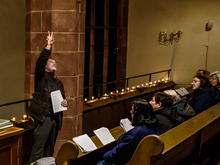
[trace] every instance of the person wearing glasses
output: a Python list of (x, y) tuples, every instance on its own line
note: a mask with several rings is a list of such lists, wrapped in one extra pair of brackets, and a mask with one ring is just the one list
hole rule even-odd
[(198, 114), (209, 108), (214, 105), (214, 100), (212, 92), (210, 89), (211, 88), (207, 88), (209, 84), (209, 79), (207, 77), (203, 76), (198, 76), (198, 75), (193, 77), (193, 80), (191, 84), (192, 84), (192, 88), (194, 91), (188, 102), (191, 107), (195, 110), (196, 114)]

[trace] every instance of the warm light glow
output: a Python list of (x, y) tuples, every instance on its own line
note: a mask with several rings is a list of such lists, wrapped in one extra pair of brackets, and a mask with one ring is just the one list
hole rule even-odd
[(140, 85), (143, 87), (144, 85), (145, 84)]
[(92, 101), (94, 98), (94, 96), (92, 96)]
[(122, 92), (124, 92), (124, 89), (122, 89)]
[(148, 84), (149, 83), (146, 83), (146, 87)]
[(157, 81), (160, 82), (160, 80)]
[(136, 88), (134, 87), (133, 85), (132, 89)]
[(154, 81), (154, 85), (155, 84), (158, 82)]
[(13, 116), (12, 121), (15, 121), (15, 118)]
[(23, 116), (24, 121), (27, 117), (26, 113), (24, 116), (23, 114)]
[(164, 79), (161, 80), (164, 81)]
[(129, 88), (126, 89), (129, 90)]
[(166, 79), (166, 81), (170, 79), (166, 78), (165, 81)]
[(151, 84), (152, 84), (152, 82), (148, 83)]
[(116, 93), (118, 93), (118, 90), (116, 90)]
[(84, 101), (87, 101), (87, 98), (85, 98)]
[(113, 92), (110, 93), (113, 94)]
[(104, 96), (107, 97), (107, 93), (105, 93)]

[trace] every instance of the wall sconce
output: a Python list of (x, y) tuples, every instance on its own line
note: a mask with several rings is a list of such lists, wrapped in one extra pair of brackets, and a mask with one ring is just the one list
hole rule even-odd
[(160, 45), (165, 45), (165, 46), (173, 43), (173, 40), (177, 42), (181, 39), (179, 38), (182, 38), (182, 30), (177, 31), (179, 30), (177, 30), (175, 34), (172, 29), (170, 35), (169, 33), (169, 38), (168, 38), (166, 30), (163, 30), (163, 31), (159, 33), (159, 36), (158, 41)]

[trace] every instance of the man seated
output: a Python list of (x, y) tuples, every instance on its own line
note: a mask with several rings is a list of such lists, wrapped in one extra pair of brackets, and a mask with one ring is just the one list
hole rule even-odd
[(173, 104), (171, 108), (175, 108), (177, 111), (178, 115), (178, 119), (180, 123), (184, 122), (185, 121), (194, 116), (195, 116), (195, 112), (193, 108), (188, 104), (187, 105), (187, 100), (180, 98), (178, 94), (177, 94), (175, 90), (166, 90), (163, 92), (171, 96), (172, 96), (173, 100)]

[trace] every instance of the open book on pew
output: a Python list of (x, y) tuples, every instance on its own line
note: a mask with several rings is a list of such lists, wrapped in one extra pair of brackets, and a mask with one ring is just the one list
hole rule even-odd
[(94, 144), (90, 137), (86, 134), (79, 136), (73, 138), (72, 140), (77, 144), (81, 151), (85, 153), (88, 152), (92, 151), (96, 149), (97, 149), (96, 145)]
[(132, 126), (132, 124), (128, 118), (124, 118), (126, 119), (121, 119), (120, 121), (120, 125), (126, 132), (134, 128), (134, 126)]
[(99, 139), (102, 143), (104, 145), (105, 145), (114, 141), (115, 141), (114, 137), (113, 137), (108, 128), (104, 127), (102, 127), (93, 131), (95, 134)]
[(184, 96), (190, 93), (184, 88), (180, 88), (175, 90), (180, 96)]

